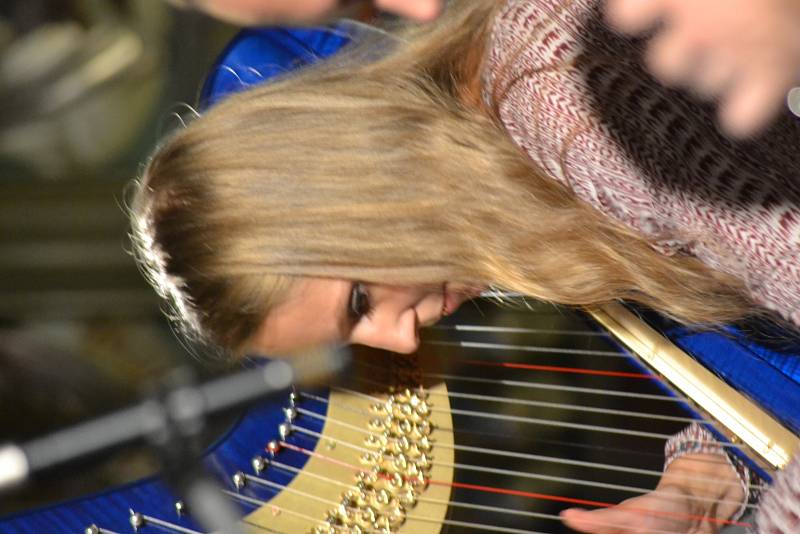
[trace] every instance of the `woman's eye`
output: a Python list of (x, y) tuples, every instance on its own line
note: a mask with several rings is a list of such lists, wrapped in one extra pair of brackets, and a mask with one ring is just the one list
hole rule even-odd
[(351, 292), (349, 301), (348, 312), (349, 317), (354, 321), (356, 321), (369, 314), (371, 307), (369, 296), (365, 288), (363, 283), (354, 283)]

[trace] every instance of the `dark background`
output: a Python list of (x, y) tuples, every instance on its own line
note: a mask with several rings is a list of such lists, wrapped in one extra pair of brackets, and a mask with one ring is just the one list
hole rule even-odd
[[(0, 441), (22, 440), (136, 400), (141, 390), (177, 364), (191, 364), (202, 375), (213, 374), (225, 365), (191, 358), (178, 345), (160, 313), (155, 295), (139, 274), (128, 251), (125, 191), (159, 137), (180, 123), (177, 115), (192, 115), (183, 104), (194, 104), (203, 75), (235, 29), (194, 13), (176, 10), (159, 0), (22, 0), (0, 2), (0, 429)], [(0, 514), (93, 491), (152, 471), (149, 457), (131, 450), (79, 477), (70, 472), (0, 501)]]

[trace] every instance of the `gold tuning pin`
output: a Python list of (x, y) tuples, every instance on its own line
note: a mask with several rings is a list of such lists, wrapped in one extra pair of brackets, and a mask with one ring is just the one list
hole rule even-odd
[(364, 439), (364, 445), (371, 449), (382, 449), (387, 447), (389, 441), (386, 436), (382, 435), (370, 434)]
[(419, 445), (415, 441), (414, 443), (410, 443), (408, 447), (403, 452), (409, 459), (415, 460), (424, 454), (420, 449)]
[(392, 388), (392, 393), (384, 402), (372, 402), (368, 408), (371, 418), (367, 424), (368, 433), (363, 442), (367, 450), (358, 459), (365, 469), (356, 474), (354, 487), (342, 493), (340, 504), (327, 513), (327, 524), (315, 526), (311, 534), (348, 533), (394, 534), (406, 519), (406, 510), (415, 506), (429, 482), (428, 477), (432, 465), (433, 427), (430, 421), (431, 409), (427, 391), (421, 387), (414, 388)]
[(404, 419), (405, 420), (401, 420), (392, 426), (392, 430), (396, 432), (398, 436), (403, 435), (408, 435), (414, 430), (415, 426), (412, 422)]
[(366, 529), (371, 529), (374, 524), (379, 516), (379, 513), (372, 507), (368, 505), (360, 509), (360, 510), (357, 516), (356, 523), (359, 527), (362, 527)]
[(428, 436), (424, 436), (415, 443), (419, 450), (424, 453), (428, 453), (432, 449), (432, 445), (431, 441)]
[(400, 526), (405, 522), (405, 511), (399, 506), (383, 516), (388, 518), (391, 528), (396, 529)]
[(370, 431), (375, 432), (382, 432), (386, 429), (384, 423), (384, 419), (380, 418), (373, 418), (368, 422), (367, 426)]
[(429, 456), (425, 454), (420, 454), (418, 457), (414, 458), (414, 463), (424, 470), (426, 470), (432, 467), (432, 463)]
[(393, 534), (394, 530), (392, 528), (391, 523), (388, 517), (382, 514), (376, 521), (374, 525), (376, 529), (379, 534)]
[(399, 499), (395, 497), (385, 489), (382, 489), (374, 492), (371, 496), (369, 504), (379, 511), (383, 512), (388, 507), (399, 506)]
[(409, 401), (412, 395), (411, 389), (405, 388), (401, 392), (395, 393), (394, 397), (396, 401), (404, 403)]
[(376, 464), (379, 460), (381, 456), (380, 454), (373, 452), (365, 452), (360, 456), (359, 461), (362, 465), (367, 466), (371, 466)]
[(424, 436), (429, 436), (433, 430), (433, 426), (431, 422), (426, 420), (421, 422), (417, 425), (417, 430)]
[(369, 410), (372, 414), (380, 416), (386, 416), (386, 405), (383, 403), (374, 403), (370, 405)]
[(417, 497), (416, 493), (412, 487), (408, 487), (401, 490), (397, 493), (397, 498), (402, 505), (409, 508), (416, 506), (417, 501)]
[(409, 467), (409, 462), (407, 457), (403, 454), (399, 454), (393, 457), (392, 467), (397, 471), (403, 474), (406, 472)]

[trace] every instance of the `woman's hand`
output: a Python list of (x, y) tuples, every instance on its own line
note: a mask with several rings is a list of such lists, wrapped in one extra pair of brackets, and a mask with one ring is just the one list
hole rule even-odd
[(580, 532), (596, 534), (643, 534), (655, 532), (706, 534), (716, 533), (738, 509), (744, 497), (744, 492), (736, 474), (725, 458), (718, 454), (686, 454), (671, 463), (653, 492), (627, 500), (611, 508), (590, 511), (573, 508), (562, 512), (562, 518), (567, 526)]
[(668, 532), (679, 533), (696, 532), (711, 533), (717, 531), (710, 528), (706, 530), (692, 529), (699, 525), (691, 519), (693, 510), (691, 496), (680, 487), (668, 486), (644, 495), (626, 500), (611, 508), (590, 511), (574, 508), (563, 511), (561, 515), (565, 524), (576, 531), (597, 534), (642, 534), (656, 532)]
[(785, 103), (788, 91), (800, 82), (800, 0), (607, 0), (606, 12), (610, 25), (623, 32), (636, 35), (661, 25), (649, 46), (647, 61), (654, 74), (667, 84), (684, 86), (706, 97), (718, 97), (721, 101), (719, 115), (723, 129), (733, 136), (747, 136), (766, 126)]
[[(318, 21), (334, 13), (338, 6), (354, 2), (350, 0), (344, 1), (336, 0), (169, 0), (176, 5), (195, 8), (228, 22), (243, 25), (250, 25), (284, 23), (305, 23)], [(445, 0), (374, 0), (375, 6), (380, 9), (403, 16), (422, 21), (433, 20), (439, 13)]]

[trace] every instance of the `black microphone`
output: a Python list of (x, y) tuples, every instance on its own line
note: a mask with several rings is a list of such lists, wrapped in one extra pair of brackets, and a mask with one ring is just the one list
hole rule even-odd
[(344, 348), (328, 348), (287, 359), (276, 359), (254, 369), (228, 375), (200, 385), (182, 385), (168, 391), (158, 399), (149, 398), (138, 404), (21, 444), (7, 444), (0, 447), (0, 493), (26, 481), (34, 474), (87, 456), (123, 445), (148, 440), (159, 442), (159, 434), (196, 434), (188, 427), (202, 427), (206, 416), (247, 405), (255, 401), (286, 394), (292, 386), (313, 383), (342, 371), (350, 361), (350, 352)]

